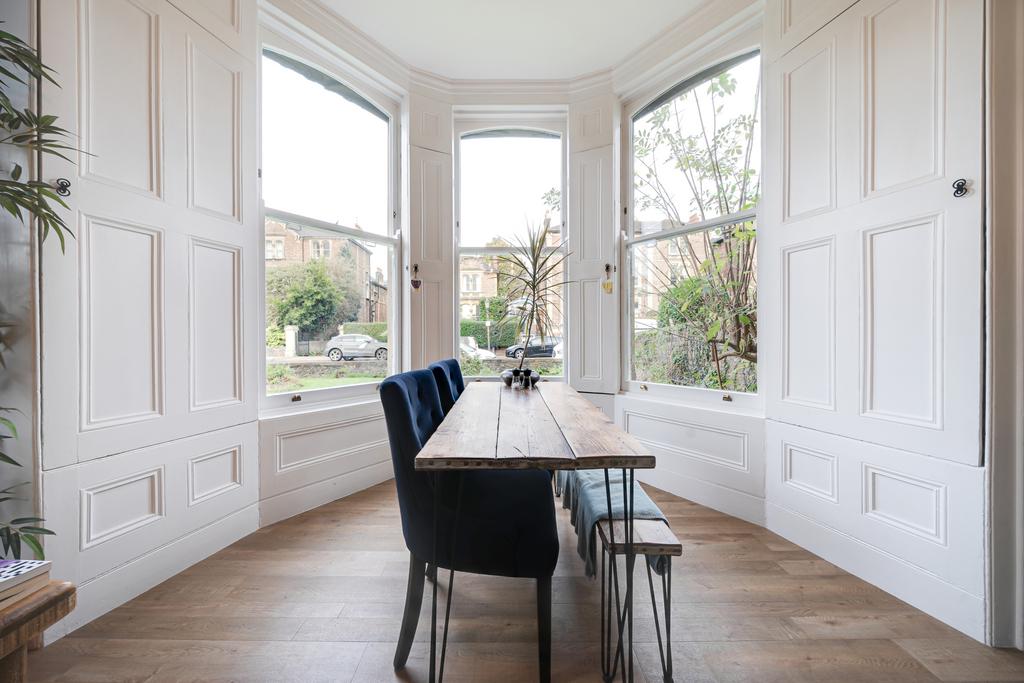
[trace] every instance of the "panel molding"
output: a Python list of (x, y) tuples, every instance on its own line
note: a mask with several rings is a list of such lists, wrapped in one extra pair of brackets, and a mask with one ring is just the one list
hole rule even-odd
[(91, 52), (93, 42), (91, 38), (93, 0), (78, 0), (79, 27), (78, 32), (79, 48), (78, 119), (83, 151), (78, 154), (79, 172), (80, 177), (146, 196), (161, 198), (163, 194), (163, 138), (161, 54), (162, 48), (160, 17), (135, 0), (120, 0), (137, 9), (149, 18), (149, 108), (149, 168), (148, 187), (142, 187), (98, 173), (94, 170), (95, 154), (87, 153), (97, 149), (94, 139), (91, 87), (93, 71)]
[[(834, 35), (825, 46), (783, 73), (782, 94), (782, 189), (783, 223), (795, 221), (831, 211), (835, 209), (837, 204), (836, 133), (836, 65), (835, 61), (836, 41)], [(825, 55), (827, 76), (825, 97), (827, 104), (827, 143), (825, 147), (828, 190), (828, 199), (826, 203), (815, 207), (811, 207), (794, 213), (792, 209), (792, 143), (793, 139), (792, 122), (794, 107), (792, 100), (792, 76), (801, 68), (808, 65), (822, 54)]]
[[(861, 242), (861, 335), (860, 414), (867, 417), (939, 430), (944, 426), (943, 413), (944, 365), (943, 361), (944, 293), (944, 224), (942, 214), (931, 214), (863, 230)], [(875, 374), (878, 361), (873, 342), (876, 332), (874, 299), (881, 294), (876, 291), (874, 260), (876, 253), (874, 240), (879, 236), (928, 225), (931, 231), (930, 284), (932, 299), (931, 322), (931, 370), (929, 414), (924, 417), (882, 410), (875, 408)]]
[(305, 458), (286, 464), (284, 460), (286, 442), (290, 439), (383, 420), (385, 415), (381, 412), (363, 416), (320, 424), (310, 427), (282, 432), (276, 435), (274, 441), (274, 457), (275, 473), (282, 473), (318, 464), (370, 449), (388, 445), (388, 439), (379, 439), (336, 450), (316, 456)]
[(932, 103), (933, 115), (932, 148), (932, 168), (923, 174), (879, 188), (876, 170), (878, 145), (876, 125), (877, 113), (875, 49), (877, 37), (877, 18), (905, 0), (891, 0), (877, 11), (862, 18), (862, 39), (863, 71), (862, 78), (864, 95), (862, 120), (863, 158), (862, 198), (866, 199), (902, 190), (942, 178), (945, 172), (945, 85), (947, 78), (945, 27), (946, 7), (945, 0), (929, 0), (933, 13), (932, 26), (933, 54)]
[[(189, 507), (242, 487), (243, 483), (242, 464), (241, 456), (242, 448), (241, 443), (226, 449), (221, 449), (190, 459), (188, 465), (187, 485), (188, 489), (188, 503)], [(232, 479), (220, 485), (199, 490), (199, 483), (197, 475), (197, 465), (225, 456), (231, 457)]]
[[(164, 490), (165, 466), (161, 465), (154, 468), (113, 480), (81, 491), (81, 517), (80, 550), (83, 551), (124, 535), (162, 519), (165, 515), (165, 494)], [(97, 530), (93, 524), (98, 495), (144, 480), (150, 480), (150, 512), (105, 530)]]
[[(783, 484), (808, 494), (832, 503), (838, 503), (838, 468), (836, 456), (813, 449), (782, 441), (782, 464), (781, 471)], [(809, 482), (797, 480), (793, 475), (793, 456), (795, 452), (825, 462), (828, 468), (828, 488), (820, 488)]]
[[(708, 425), (667, 418), (626, 409), (623, 413), (625, 431), (642, 443), (686, 457), (744, 472), (749, 472), (750, 468), (748, 437), (746, 433)], [(713, 454), (686, 448), (654, 439), (639, 436), (631, 429), (630, 420), (631, 416), (637, 418), (690, 429), (707, 432), (740, 439), (741, 445), (740, 453), (741, 457), (739, 462), (716, 456)]]
[[(202, 212), (213, 217), (232, 220), (239, 223), (243, 222), (242, 209), (242, 175), (241, 171), (242, 127), (242, 73), (237, 69), (227, 64), (207, 50), (201, 50), (199, 45), (190, 34), (186, 38), (186, 139), (187, 161), (186, 167), (187, 185), (187, 204), (190, 209)], [(231, 74), (232, 85), (231, 102), (232, 111), (231, 116), (232, 123), (231, 144), (232, 167), (231, 171), (232, 207), (229, 213), (201, 205), (196, 199), (196, 161), (197, 95), (196, 90), (197, 74), (196, 70), (198, 59), (200, 54), (218, 65)]]
[[(79, 353), (80, 357), (80, 430), (84, 431), (132, 423), (164, 417), (165, 368), (163, 339), (165, 330), (164, 291), (164, 233), (162, 229), (105, 217), (81, 213), (79, 221), (80, 229), (79, 297), (80, 325)], [(150, 370), (153, 384), (152, 409), (106, 418), (98, 417), (94, 412), (94, 397), (95, 379), (92, 359), (93, 335), (92, 275), (93, 271), (93, 231), (98, 226), (142, 235), (150, 239), (151, 298), (150, 303), (152, 318), (152, 361)]]
[[(895, 528), (944, 546), (948, 545), (947, 528), (947, 487), (942, 484), (915, 477), (866, 463), (862, 463), (862, 514)], [(930, 493), (933, 500), (930, 525), (922, 525), (886, 512), (878, 507), (877, 495), (878, 481), (884, 478), (918, 488)]]
[[(814, 408), (835, 411), (836, 407), (836, 277), (835, 236), (781, 248), (782, 276), (781, 280), (782, 314), (782, 343), (781, 364), (782, 380), (781, 385), (783, 401)], [(791, 364), (790, 360), (792, 339), (791, 326), (791, 305), (792, 293), (790, 284), (791, 258), (796, 253), (809, 251), (826, 247), (828, 254), (828, 264), (829, 274), (827, 288), (828, 311), (825, 322), (827, 326), (827, 358), (828, 369), (826, 375), (827, 384), (826, 393), (828, 400), (821, 402), (793, 396), (790, 376)]]
[[(194, 412), (241, 403), (244, 399), (244, 390), (243, 353), (244, 345), (242, 337), (243, 319), (242, 293), (243, 289), (243, 270), (242, 247), (189, 236), (189, 260), (188, 264), (189, 284), (188, 288), (189, 298), (189, 411)], [(232, 337), (234, 378), (233, 387), (233, 395), (227, 398), (207, 401), (198, 401), (199, 364), (196, 355), (200, 347), (197, 327), (199, 294), (196, 290), (196, 254), (198, 248), (212, 249), (230, 254), (233, 266), (232, 282), (233, 286), (232, 299), (233, 312), (232, 319), (233, 332)]]

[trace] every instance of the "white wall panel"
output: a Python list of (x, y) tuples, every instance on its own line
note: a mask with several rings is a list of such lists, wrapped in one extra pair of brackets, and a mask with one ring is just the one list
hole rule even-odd
[(250, 54), (257, 30), (256, 3), (251, 0), (171, 0), (171, 3), (228, 46), (251, 59), (255, 59), (256, 55)]
[(161, 153), (160, 96), (163, 76), (160, 71), (161, 32), (157, 14), (148, 3), (129, 0), (82, 0), (79, 33), (81, 55), (79, 77), (82, 96), (80, 115), (81, 145), (91, 153), (83, 157), (84, 175), (146, 193), (160, 195)]
[(804, 41), (820, 28), (853, 4), (856, 0), (773, 0), (767, 3), (765, 13), (765, 29), (764, 52), (766, 60), (773, 61), (782, 56)]
[(189, 283), (190, 363), (190, 407), (192, 411), (242, 402), (243, 349), (242, 328), (242, 255), (239, 247), (191, 238), (190, 243)]
[(616, 422), (657, 456), (657, 469), (637, 474), (640, 478), (673, 493), (710, 507), (756, 522), (763, 522), (764, 490), (764, 420), (759, 416), (714, 410), (625, 394), (616, 397)]
[(782, 253), (782, 358), (782, 397), (785, 401), (833, 410), (835, 404), (835, 274), (834, 239), (827, 239), (785, 247)]
[[(985, 556), (983, 528), (984, 470), (769, 420), (766, 431), (768, 527), (792, 538), (798, 527), (792, 526), (791, 516), (807, 520), (802, 527), (817, 529), (811, 537), (820, 540), (811, 550), (859, 574), (858, 568), (846, 561), (846, 553), (859, 544), (872, 550), (866, 556), (875, 558), (869, 579), (886, 590), (978, 637), (973, 625), (982, 622), (985, 588)], [(949, 614), (950, 595), (967, 595), (966, 611)], [(921, 585), (932, 585), (931, 593), (921, 594)]]
[(245, 507), (256, 504), (258, 495), (257, 458), (257, 426), (251, 423), (50, 471), (44, 472), (44, 515), (57, 535), (48, 540), (48, 558), (54, 562), (53, 575), (82, 584)]
[(942, 275), (942, 222), (938, 216), (868, 230), (863, 233), (863, 306), (862, 337), (864, 341), (862, 376), (862, 404), (865, 415), (941, 428), (939, 396), (942, 389), (942, 322), (944, 285)]
[[(82, 338), (76, 346), (81, 355), (82, 379), (82, 430), (141, 421), (158, 417), (163, 413), (163, 379), (165, 372), (163, 357), (164, 310), (162, 266), (163, 256), (162, 230), (156, 228), (84, 215), (81, 248), (81, 282)], [(126, 376), (134, 378), (132, 382), (124, 382)]]
[(835, 134), (835, 40), (829, 40), (818, 50), (792, 68), (782, 67), (783, 89), (783, 172), (782, 180), (784, 200), (783, 219), (788, 220), (807, 214), (833, 209), (836, 203)]
[(899, 0), (879, 5), (877, 10), (863, 17), (865, 161), (865, 193), (870, 194), (936, 178), (941, 173), (943, 129), (944, 65), (941, 60), (944, 52), (945, 15), (940, 9), (941, 0)]
[(406, 104), (409, 140), (412, 146), (419, 147), (450, 155), (452, 154), (452, 108), (450, 104), (431, 99), (417, 93), (411, 93)]
[(241, 165), (240, 158), (242, 127), (240, 106), (241, 102), (242, 77), (237, 65), (231, 65), (233, 54), (218, 44), (211, 41), (204, 45), (193, 43), (190, 39), (187, 58), (187, 104), (188, 194), (190, 207), (210, 212), (219, 217), (241, 220)]
[(260, 420), (260, 492), (263, 523), (271, 523), (382, 481), (392, 476), (389, 445), (384, 417), (379, 400), (374, 397), (345, 405)]

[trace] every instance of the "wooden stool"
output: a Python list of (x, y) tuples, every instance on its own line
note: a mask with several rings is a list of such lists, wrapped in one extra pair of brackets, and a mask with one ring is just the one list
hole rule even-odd
[(38, 647), (43, 632), (72, 611), (76, 603), (76, 588), (71, 582), (51, 581), (48, 585), (0, 611), (0, 683), (22, 683), (28, 681), (28, 648), (33, 644)]

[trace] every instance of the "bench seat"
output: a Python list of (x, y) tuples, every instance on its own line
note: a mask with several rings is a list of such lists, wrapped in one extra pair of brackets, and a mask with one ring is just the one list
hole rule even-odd
[[(638, 555), (677, 556), (682, 556), (682, 545), (667, 523), (661, 520), (651, 519), (635, 519), (633, 523), (634, 536), (633, 543), (634, 553)], [(597, 525), (601, 540), (605, 548), (615, 555), (624, 555), (626, 551), (625, 546), (625, 524), (623, 520), (615, 520), (611, 523), (607, 520), (600, 520)], [(613, 535), (615, 543), (610, 543)]]

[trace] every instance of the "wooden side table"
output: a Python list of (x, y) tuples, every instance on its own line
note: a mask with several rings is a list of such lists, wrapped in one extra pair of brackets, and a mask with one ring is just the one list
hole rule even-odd
[(71, 582), (51, 581), (48, 585), (0, 611), (0, 683), (22, 683), (28, 681), (28, 650), (30, 643), (40, 641), (43, 631), (51, 626), (71, 612), (76, 605), (76, 588)]

